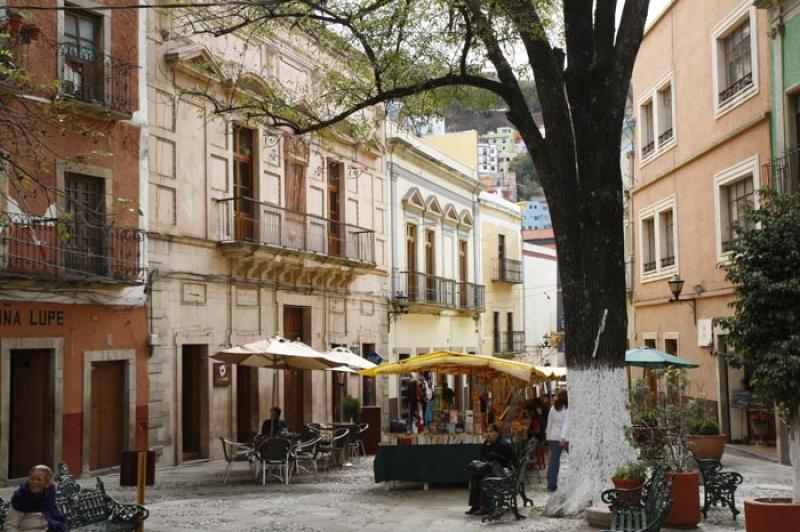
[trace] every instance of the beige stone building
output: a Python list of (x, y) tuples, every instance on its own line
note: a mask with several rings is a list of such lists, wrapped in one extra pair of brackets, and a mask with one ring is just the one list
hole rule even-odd
[[(457, 161), (418, 138), (389, 124), (387, 134), (387, 170), (390, 177), (391, 235), (391, 250), (393, 307), (390, 314), (390, 341), (392, 361), (442, 349), (480, 353), (480, 316), (484, 308), (484, 290), (481, 273), (478, 198), (480, 188), (474, 168)], [(404, 379), (389, 377), (388, 394), (389, 415), (394, 419), (404, 414), (401, 390)], [(466, 379), (451, 379), (453, 390), (465, 390)], [(402, 309), (399, 304), (406, 297), (408, 304)], [(460, 405), (465, 393), (456, 393)]]
[(485, 311), (481, 316), (481, 353), (498, 356), (511, 357), (524, 353), (526, 345), (523, 310), (523, 272), (521, 226), (521, 216), (519, 206), (495, 194), (483, 192), (479, 196), (480, 230), (480, 250), (482, 278), (486, 295)]
[[(226, 99), (234, 89), (258, 96), (271, 82), (301, 88), (308, 87), (316, 69), (306, 53), (312, 46), (299, 35), (243, 40), (236, 36), (181, 38), (159, 17), (149, 39), (149, 252), (150, 416), (150, 446), (158, 451), (160, 465), (174, 464), (197, 457), (221, 458), (218, 436), (246, 441), (259, 427), (272, 405), (273, 386), (290, 429), (299, 430), (303, 423), (335, 421), (344, 392), (364, 399), (365, 404), (379, 401), (374, 383), (327, 372), (280, 372), (223, 366), (206, 357), (223, 348), (279, 334), (292, 339), (300, 339), (321, 351), (341, 344), (365, 355), (387, 352), (388, 219), (389, 189), (381, 152), (341, 136), (296, 136), (241, 120), (236, 115), (213, 115), (208, 100), (184, 95), (193, 89)], [(224, 67), (231, 64), (244, 65), (234, 78)]]
[[(633, 88), (638, 132), (635, 153), (633, 197), (635, 344), (650, 345), (700, 364), (700, 369), (691, 370), (692, 395), (704, 394), (717, 405), (722, 429), (733, 441), (748, 438), (747, 408), (738, 408), (736, 398), (747, 388), (746, 375), (712, 356), (713, 351), (725, 349), (725, 333), (713, 326), (713, 318), (728, 315), (735, 290), (725, 279), (724, 267), (734, 235), (731, 225), (758, 201), (759, 166), (770, 158), (767, 25), (765, 14), (752, 7), (752, 0), (675, 0), (648, 28), (634, 69)], [(672, 302), (668, 281), (676, 274), (685, 282), (679, 302)]]

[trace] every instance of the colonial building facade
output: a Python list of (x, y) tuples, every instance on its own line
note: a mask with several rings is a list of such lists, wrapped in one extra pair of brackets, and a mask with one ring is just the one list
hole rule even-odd
[[(722, 430), (733, 442), (749, 439), (748, 409), (763, 406), (740, 401), (748, 393), (748, 376), (741, 370), (730, 367), (711, 353), (725, 349), (725, 332), (714, 326), (714, 318), (729, 315), (736, 290), (725, 279), (724, 267), (736, 236), (733, 227), (760, 200), (757, 191), (763, 184), (758, 168), (770, 158), (769, 112), (770, 108), (768, 48), (766, 13), (755, 9), (751, 0), (673, 1), (646, 31), (633, 74), (633, 93), (638, 135), (635, 152), (633, 200), (635, 344), (655, 347), (701, 365), (690, 371), (691, 395), (703, 394), (716, 406)], [(667, 282), (677, 276), (685, 283), (677, 302)]]
[[(381, 151), (339, 135), (296, 137), (284, 131), (249, 122), (236, 115), (214, 115), (206, 99), (185, 97), (186, 90), (198, 89), (223, 98), (235, 90), (257, 97), (275, 80), (306, 87), (315, 69), (303, 50), (312, 45), (297, 34), (244, 40), (234, 35), (222, 39), (177, 37), (159, 18), (150, 34), (149, 48), (152, 66), (148, 73), (150, 174), (149, 325), (153, 354), (150, 365), (150, 445), (158, 450), (161, 464), (173, 464), (197, 457), (221, 458), (217, 437), (248, 440), (268, 415), (274, 392), (291, 429), (299, 431), (304, 423), (335, 421), (344, 392), (374, 403), (379, 395), (370, 382), (363, 394), (360, 376), (347, 378), (320, 371), (294, 372), (224, 366), (207, 357), (226, 346), (242, 344), (277, 334), (302, 341), (323, 352), (338, 345), (366, 355), (387, 350), (387, 319), (389, 188)], [(221, 65), (231, 63), (244, 65), (234, 81)]]
[[(425, 143), (425, 139), (415, 137), (389, 123), (387, 133), (387, 168), (390, 178), (391, 260), (392, 268), (391, 291), (394, 306), (390, 311), (390, 331), (391, 360), (400, 360), (420, 354), (443, 349), (481, 354), (480, 317), (485, 305), (479, 249), (480, 237), (478, 198), (480, 188), (474, 168), (461, 163)], [(393, 420), (402, 414), (401, 379), (390, 376), (388, 390), (389, 415)], [(459, 378), (452, 383), (457, 391), (465, 389), (466, 380)], [(457, 393), (457, 401), (461, 404), (465, 394)]]
[(481, 192), (479, 198), (480, 228), (480, 248), (482, 283), (485, 287), (486, 297), (485, 311), (481, 316), (481, 353), (510, 358), (523, 353), (526, 345), (523, 310), (523, 271), (520, 209), (516, 204), (504, 199), (495, 193)]
[[(145, 28), (138, 11), (110, 11), (96, 8), (120, 2), (76, 0), (69, 9), (23, 13), (12, 7), (25, 2), (6, 2), (2, 10), (4, 67), (29, 71), (33, 82), (23, 104), (18, 100), (5, 109), (2, 150), (9, 161), (0, 167), (0, 482), (25, 477), (33, 463), (55, 464), (63, 459), (75, 473), (106, 469), (119, 464), (121, 450), (146, 447), (148, 426), (148, 356), (144, 286), (143, 236), (138, 212), (145, 207), (140, 191), (143, 123), (140, 69), (144, 60), (142, 35)], [(12, 129), (6, 120), (13, 112), (24, 131)], [(65, 7), (60, 0), (51, 2), (52, 7)], [(56, 109), (60, 116), (46, 113), (46, 108)]]

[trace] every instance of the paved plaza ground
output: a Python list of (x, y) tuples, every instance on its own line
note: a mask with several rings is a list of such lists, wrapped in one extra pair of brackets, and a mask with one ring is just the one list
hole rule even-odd
[[(371, 458), (355, 463), (352, 467), (322, 472), (316, 480), (312, 475), (295, 476), (289, 486), (273, 483), (263, 486), (255, 484), (244, 464), (237, 464), (227, 485), (222, 484), (221, 477), (226, 465), (221, 461), (204, 462), (157, 470), (157, 485), (148, 489), (147, 505), (151, 512), (145, 530), (164, 532), (179, 530), (239, 531), (246, 532), (283, 531), (289, 532), (406, 531), (451, 532), (465, 530), (592, 531), (583, 519), (552, 519), (540, 515), (548, 494), (535, 475), (528, 493), (534, 499), (535, 507), (526, 509), (527, 519), (515, 522), (509, 514), (498, 524), (481, 524), (480, 517), (465, 516), (467, 492), (465, 487), (435, 486), (426, 491), (418, 484), (401, 484), (386, 492), (384, 485), (373, 483)], [(722, 459), (726, 467), (741, 472), (745, 478), (737, 505), (743, 510), (742, 499), (765, 496), (791, 496), (791, 471), (789, 467), (729, 452)], [(699, 529), (705, 532), (744, 530), (743, 515), (735, 524), (729, 511), (713, 508)], [(132, 501), (136, 495), (133, 488), (118, 488), (119, 475), (111, 474), (103, 477), (110, 492), (122, 501)], [(13, 489), (0, 489), (0, 496), (9, 497)], [(94, 485), (93, 479), (80, 479), (83, 485)]]

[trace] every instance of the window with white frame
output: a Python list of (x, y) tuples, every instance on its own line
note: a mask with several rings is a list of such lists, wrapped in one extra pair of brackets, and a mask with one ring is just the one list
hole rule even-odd
[(644, 92), (640, 99), (639, 116), (641, 126), (640, 130), (641, 160), (645, 161), (674, 146), (676, 141), (674, 125), (675, 116), (674, 101), (674, 84), (671, 72)]
[(749, 211), (758, 206), (758, 196), (756, 192), (758, 188), (758, 157), (755, 156), (715, 175), (717, 222), (717, 247), (718, 257), (722, 259), (728, 254), (739, 238), (736, 228), (738, 226), (746, 228), (746, 216)]
[(647, 157), (655, 151), (654, 125), (653, 114), (653, 108), (652, 99), (640, 106), (642, 129), (641, 150), (643, 159)]
[(675, 205), (674, 195), (639, 212), (640, 228), (641, 270), (643, 280), (649, 280), (654, 277), (658, 278), (677, 272), (677, 229), (675, 221)]
[(667, 84), (666, 86), (658, 91), (658, 112), (659, 132), (658, 141), (661, 146), (673, 138), (672, 110), (672, 89), (671, 84)]
[(750, 1), (745, 1), (717, 25), (712, 34), (712, 52), (715, 71), (715, 90), (716, 110), (718, 115), (737, 105), (758, 91), (756, 10)]

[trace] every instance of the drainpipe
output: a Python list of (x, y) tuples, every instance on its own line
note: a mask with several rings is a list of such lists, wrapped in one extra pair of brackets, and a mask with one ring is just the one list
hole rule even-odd
[[(483, 281), (481, 262), (479, 256), (483, 255), (480, 253), (481, 245), (480, 200), (480, 188), (475, 193), (473, 201), (473, 265), (474, 270), (473, 281), (477, 284)], [(477, 338), (477, 350), (478, 354), (483, 354), (482, 337), (483, 330), (482, 325), (482, 321), (479, 313), (476, 320)]]

